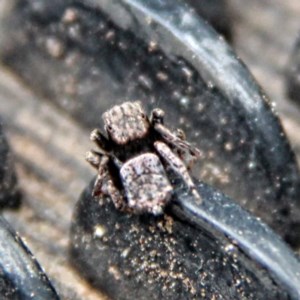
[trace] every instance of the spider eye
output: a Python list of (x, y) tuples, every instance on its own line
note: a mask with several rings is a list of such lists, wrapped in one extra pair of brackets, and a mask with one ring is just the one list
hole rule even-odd
[(107, 127), (106, 127), (108, 131), (112, 131), (112, 126), (111, 125), (107, 125)]
[(146, 117), (147, 116), (143, 113), (142, 112), (141, 116), (144, 120)]

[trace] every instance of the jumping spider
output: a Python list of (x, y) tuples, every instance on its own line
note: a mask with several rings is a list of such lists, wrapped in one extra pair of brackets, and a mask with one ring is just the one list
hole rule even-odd
[(191, 165), (200, 155), (200, 151), (186, 141), (183, 131), (178, 129), (174, 133), (164, 126), (164, 111), (158, 108), (153, 110), (149, 120), (139, 102), (126, 102), (112, 108), (103, 114), (104, 127), (108, 137), (104, 136), (98, 129), (92, 131), (91, 138), (99, 147), (98, 151), (91, 150), (87, 154), (86, 160), (99, 171), (93, 190), (93, 196), (105, 195), (110, 196), (116, 208), (137, 213), (149, 212), (155, 215), (161, 214), (165, 205), (169, 202), (173, 190), (166, 172), (169, 168), (179, 175), (198, 201), (202, 201), (189, 174), (188, 170)]

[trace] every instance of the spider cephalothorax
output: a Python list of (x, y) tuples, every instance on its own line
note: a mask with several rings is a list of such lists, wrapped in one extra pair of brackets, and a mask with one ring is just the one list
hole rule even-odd
[(162, 213), (164, 207), (170, 200), (173, 189), (164, 166), (168, 167), (181, 177), (185, 184), (200, 202), (200, 197), (189, 174), (188, 169), (192, 162), (199, 158), (200, 151), (185, 140), (184, 133), (180, 130), (173, 132), (163, 125), (164, 112), (158, 108), (153, 110), (149, 119), (141, 106), (140, 102), (127, 102), (113, 107), (102, 115), (107, 137), (102, 134), (97, 128), (91, 132), (91, 139), (99, 146), (99, 151), (89, 151), (87, 155), (87, 161), (98, 170), (98, 174), (93, 191), (94, 196), (105, 195), (110, 196), (115, 205), (119, 209), (124, 209), (136, 213), (149, 212), (156, 215)]

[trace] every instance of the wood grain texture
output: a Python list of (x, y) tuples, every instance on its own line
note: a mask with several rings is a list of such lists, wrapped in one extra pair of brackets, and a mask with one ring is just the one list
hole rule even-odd
[[(5, 69), (0, 67), (0, 113), (3, 118), (10, 144), (15, 154), (16, 166), (21, 188), (24, 194), (24, 204), (20, 210), (15, 212), (7, 211), (5, 216), (25, 240), (31, 250), (44, 268), (63, 299), (85, 299), (89, 300), (106, 299), (99, 292), (91, 288), (72, 268), (68, 262), (68, 241), (69, 229), (73, 208), (81, 192), (93, 176), (93, 172), (84, 159), (85, 152), (91, 147), (89, 140), (89, 133), (59, 110), (50, 104), (42, 101)], [(228, 0), (233, 18), (234, 38), (234, 47), (275, 104), (288, 136), (300, 162), (300, 109), (290, 102), (285, 95), (284, 77), (285, 69), (288, 59), (300, 27), (300, 4), (298, 0)]]

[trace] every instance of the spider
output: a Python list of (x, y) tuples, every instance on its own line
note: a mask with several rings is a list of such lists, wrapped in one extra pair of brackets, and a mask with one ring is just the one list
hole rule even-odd
[(87, 154), (86, 159), (98, 172), (93, 191), (93, 197), (105, 195), (110, 197), (117, 209), (138, 213), (143, 213), (147, 212), (156, 215), (162, 214), (164, 208), (171, 198), (173, 188), (167, 175), (169, 169), (181, 177), (186, 186), (194, 195), (197, 201), (201, 204), (201, 198), (196, 189), (188, 170), (194, 161), (200, 158), (200, 151), (185, 140), (185, 136), (182, 130), (178, 129), (174, 132), (170, 131), (164, 124), (164, 111), (158, 108), (154, 108), (149, 119), (139, 102), (125, 102), (106, 111), (102, 116), (107, 137), (97, 129), (92, 130), (90, 138), (99, 147), (98, 151), (91, 150)]

